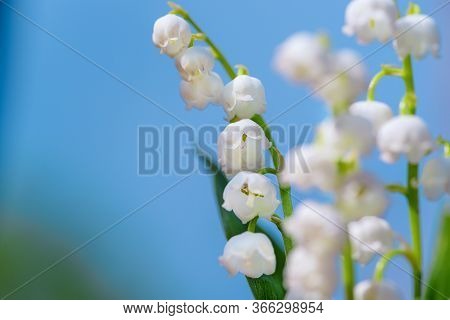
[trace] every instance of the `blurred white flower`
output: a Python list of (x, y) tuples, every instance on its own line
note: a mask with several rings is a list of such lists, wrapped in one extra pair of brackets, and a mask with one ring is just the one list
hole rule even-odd
[(189, 81), (208, 73), (213, 70), (214, 64), (214, 58), (211, 52), (208, 48), (202, 47), (192, 47), (187, 49), (180, 55), (176, 59), (176, 66), (181, 76), (184, 80)]
[(225, 246), (223, 254), (219, 259), (220, 264), (226, 268), (230, 274), (234, 276), (239, 272), (251, 278), (259, 278), (264, 274), (269, 275), (274, 273), (276, 268), (276, 259), (271, 241), (269, 239), (265, 234), (259, 233), (245, 232), (229, 239)]
[(276, 190), (273, 184), (268, 178), (261, 174), (250, 172), (242, 171), (230, 180), (225, 189), (223, 195), (224, 202), (222, 207), (230, 212), (232, 210), (241, 221), (245, 224), (257, 216), (268, 218), (270, 218), (280, 203), (276, 196)]
[(246, 75), (240, 75), (224, 86), (223, 95), (223, 99), (224, 107), (230, 120), (236, 116), (241, 119), (247, 119), (256, 114), (261, 114), (265, 112), (266, 108), (266, 102), (264, 86), (259, 79)]
[(445, 193), (450, 194), (450, 158), (435, 158), (428, 161), (425, 165), (423, 169), (422, 174), (420, 181), (423, 187), (424, 192), (426, 196), (429, 200), (437, 200), (445, 194)]
[(323, 204), (313, 201), (305, 201), (296, 207), (293, 215), (284, 221), (283, 227), (287, 234), (293, 239), (296, 244), (306, 248), (316, 255), (323, 255), (336, 254), (341, 250), (345, 236), (345, 225), (340, 215), (335, 208), (327, 204)]
[(244, 119), (239, 121), (229, 124), (219, 136), (218, 141), (218, 161), (221, 166), (223, 172), (228, 175), (233, 175), (241, 171), (256, 171), (262, 168), (264, 164), (264, 153), (271, 145), (266, 137), (262, 128), (252, 120)]
[(153, 31), (152, 39), (155, 45), (161, 49), (161, 53), (164, 53), (171, 57), (175, 57), (187, 48), (191, 40), (191, 36), (192, 36), (189, 24), (183, 19), (173, 14), (168, 14), (162, 17), (161, 17), (155, 21)]
[(308, 144), (300, 147), (296, 147), (292, 149), (286, 154), (283, 168), (280, 174), (280, 182), (285, 185), (294, 185), (302, 189), (306, 189), (316, 187), (324, 191), (331, 191), (335, 189), (338, 184), (339, 178), (337, 164), (338, 157), (332, 149), (328, 148), (323, 148), (314, 144)]
[(375, 179), (375, 177), (364, 172), (360, 172), (350, 176), (347, 180), (338, 190), (336, 194), (336, 203), (339, 210), (343, 214), (347, 221), (357, 220), (365, 216), (379, 216), (384, 212), (387, 206), (388, 202), (387, 194), (382, 183)]
[(396, 36), (393, 44), (398, 56), (403, 60), (409, 53), (417, 59), (423, 58), (426, 54), (430, 52), (436, 57), (439, 55), (440, 43), (439, 34), (434, 19), (426, 15), (420, 14), (415, 14), (402, 17), (396, 21)]
[(360, 43), (368, 43), (376, 39), (382, 42), (385, 42), (391, 38), (395, 31), (395, 22), (398, 15), (398, 11), (395, 2), (392, 0), (353, 0), (347, 6), (345, 15), (346, 23), (342, 30), (346, 35), (351, 36), (356, 35)]
[(328, 72), (314, 83), (313, 88), (318, 96), (325, 100), (332, 109), (339, 111), (352, 103), (367, 87), (367, 74), (366, 69), (362, 62), (361, 57), (355, 52), (351, 50), (342, 50), (328, 55)]
[(400, 300), (401, 296), (398, 289), (393, 283), (385, 281), (379, 282), (374, 282), (370, 280), (365, 280), (360, 282), (355, 286), (354, 293), (356, 300)]
[(372, 216), (366, 216), (357, 221), (351, 222), (348, 225), (348, 230), (350, 235), (350, 239), (352, 247), (352, 255), (355, 260), (362, 264), (367, 264), (375, 253), (384, 254), (391, 250), (393, 245), (394, 234), (389, 224), (386, 220)]
[(213, 72), (209, 72), (198, 76), (190, 81), (182, 80), (180, 84), (180, 93), (182, 97), (185, 102), (188, 109), (190, 109), (193, 107), (200, 109), (204, 109), (208, 104), (221, 104), (221, 96), (223, 88), (223, 82), (219, 75)]
[(376, 101), (359, 101), (352, 104), (349, 109), (350, 114), (359, 116), (364, 118), (371, 122), (371, 123), (376, 133), (382, 125), (390, 119), (392, 118), (392, 111), (390, 107), (386, 104), (382, 102)]
[(403, 115), (401, 116), (396, 116), (385, 123), (378, 132), (377, 141), (381, 154), (381, 159), (388, 163), (392, 163), (398, 160), (401, 154), (405, 154), (410, 162), (416, 164), (427, 154), (434, 148), (434, 143), (426, 125), (422, 119), (417, 116), (411, 115)]
[(327, 68), (327, 56), (328, 50), (327, 41), (324, 35), (308, 33), (309, 32), (298, 32), (287, 38), (276, 50), (273, 63), (276, 70), (282, 75), (291, 81), (309, 83), (316, 80), (326, 72)]
[(291, 251), (287, 258), (286, 265), (284, 272), (284, 285), (287, 290), (287, 294), (286, 299), (302, 299), (307, 300), (330, 299), (336, 287), (337, 281), (337, 276), (335, 266), (335, 262), (333, 258), (325, 256), (318, 256), (303, 247), (298, 247)]
[(316, 143), (321, 146), (328, 149), (333, 150), (342, 157), (344, 158), (349, 155), (366, 155), (370, 153), (375, 144), (375, 136), (370, 122), (366, 119), (360, 116), (347, 114), (343, 114), (343, 115), (325, 120), (317, 127)]

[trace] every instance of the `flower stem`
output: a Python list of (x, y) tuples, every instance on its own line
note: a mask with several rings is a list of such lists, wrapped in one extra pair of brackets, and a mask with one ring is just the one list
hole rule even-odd
[(248, 223), (247, 231), (248, 230), (250, 232), (254, 233), (256, 230), (256, 225), (258, 220), (258, 216), (254, 218)]
[(275, 175), (279, 172), (275, 169), (273, 168), (269, 168), (270, 167), (266, 168), (263, 168), (258, 171), (259, 174), (273, 174)]
[(414, 254), (409, 250), (396, 249), (389, 252), (380, 259), (377, 264), (375, 268), (374, 276), (373, 277), (374, 281), (380, 282), (383, 278), (384, 272), (388, 264), (395, 256), (402, 255), (407, 259), (413, 269), (414, 277), (418, 276), (420, 273), (420, 269), (417, 264)]
[(345, 296), (347, 300), (354, 300), (354, 270), (352, 257), (351, 246), (348, 236), (344, 245), (343, 254), (343, 260), (342, 269), (343, 281), (345, 292)]
[(383, 65), (382, 70), (377, 73), (372, 79), (368, 87), (367, 100), (371, 101), (375, 100), (375, 90), (381, 79), (385, 77), (386, 76), (396, 76), (400, 77), (403, 75), (402, 72), (403, 70), (396, 67), (391, 66)]

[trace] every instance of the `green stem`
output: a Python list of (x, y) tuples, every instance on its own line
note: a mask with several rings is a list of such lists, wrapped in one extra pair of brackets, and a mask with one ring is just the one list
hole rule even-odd
[(353, 264), (351, 246), (349, 238), (347, 236), (346, 242), (344, 246), (343, 253), (343, 263), (342, 267), (343, 277), (343, 281), (345, 292), (345, 296), (347, 300), (354, 300), (354, 268)]
[(259, 174), (272, 174), (277, 175), (278, 173), (278, 171), (276, 169), (272, 168), (263, 168), (258, 171)]
[(285, 233), (282, 228), (282, 219), (278, 216), (275, 213), (271, 218), (271, 220), (270, 221), (275, 224), (277, 228), (280, 232), (283, 238), (285, 249), (286, 254), (292, 249), (293, 245), (292, 241)]
[(410, 264), (412, 269), (413, 269), (414, 277), (420, 276), (420, 269), (415, 258), (414, 254), (409, 250), (396, 249), (389, 252), (383, 256), (378, 262), (375, 268), (374, 277), (373, 276), (374, 281), (379, 282), (383, 279), (384, 272), (389, 262), (396, 256), (402, 255), (407, 259)]
[(402, 74), (402, 69), (395, 67), (384, 65), (383, 67), (382, 65), (382, 70), (375, 75), (372, 79), (368, 87), (367, 100), (371, 101), (375, 100), (375, 90), (379, 83), (381, 79), (385, 77), (386, 76), (395, 76), (400, 77), (404, 74)]
[(407, 194), (407, 189), (405, 186), (397, 184), (389, 184), (385, 186), (385, 188), (386, 190), (393, 193), (397, 193), (405, 195)]
[(253, 232), (254, 233), (256, 229), (256, 225), (258, 220), (258, 216), (254, 218), (248, 223), (248, 228), (246, 229), (250, 232)]

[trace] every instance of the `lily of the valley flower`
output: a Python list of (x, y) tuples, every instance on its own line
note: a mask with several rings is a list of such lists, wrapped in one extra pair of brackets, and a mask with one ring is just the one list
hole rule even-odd
[(243, 171), (239, 173), (232, 179), (230, 181), (225, 188), (223, 195), (224, 202), (222, 207), (230, 212), (232, 210), (241, 221), (245, 224), (257, 216), (268, 218), (272, 216), (275, 210), (278, 206), (280, 202), (276, 197), (276, 190), (274, 186), (268, 178), (261, 174)]
[(396, 25), (396, 37), (394, 41), (394, 47), (399, 57), (403, 60), (409, 53), (417, 59), (423, 58), (428, 53), (432, 53), (436, 58), (439, 54), (440, 46), (440, 40), (435, 21), (429, 16), (421, 14), (414, 14), (405, 16), (397, 20)]
[(164, 53), (171, 57), (175, 57), (186, 49), (190, 43), (192, 34), (188, 23), (183, 19), (173, 14), (168, 14), (162, 17), (161, 17), (155, 21), (152, 38), (155, 45), (161, 49), (161, 53)]
[(400, 300), (401, 296), (398, 289), (395, 285), (390, 282), (385, 281), (381, 282), (376, 282), (369, 280), (365, 280), (360, 282), (355, 286), (354, 293), (356, 300)]
[(434, 148), (434, 143), (426, 125), (420, 117), (412, 115), (401, 115), (393, 118), (385, 123), (378, 132), (377, 141), (381, 154), (381, 159), (388, 163), (394, 163), (403, 154), (407, 156), (409, 162), (416, 164), (427, 154)]
[(264, 274), (269, 275), (274, 273), (276, 268), (276, 260), (272, 244), (267, 236), (261, 233), (245, 232), (229, 239), (225, 246), (223, 254), (219, 259), (219, 261), (228, 271), (233, 276), (239, 272), (251, 278), (259, 278)]
[(293, 215), (284, 221), (283, 227), (287, 234), (294, 240), (296, 244), (306, 248), (317, 255), (326, 255), (338, 253), (342, 247), (345, 236), (345, 225), (339, 213), (331, 205), (323, 204), (313, 201), (305, 201), (296, 208)]
[(376, 217), (368, 216), (356, 221), (348, 223), (348, 227), (352, 249), (352, 255), (355, 260), (362, 264), (367, 264), (375, 253), (384, 254), (391, 250), (393, 242), (394, 234), (389, 224), (386, 220)]
[(359, 101), (352, 104), (349, 109), (350, 114), (359, 116), (365, 118), (370, 121), (375, 131), (377, 131), (387, 121), (392, 118), (392, 111), (390, 107), (386, 104), (382, 102), (376, 101)]
[(180, 84), (180, 93), (185, 102), (188, 109), (190, 109), (193, 107), (200, 109), (204, 109), (207, 105), (212, 104), (221, 104), (221, 96), (223, 88), (223, 82), (219, 75), (213, 72), (209, 72), (200, 75), (189, 81), (182, 80)]
[(264, 164), (264, 153), (271, 145), (266, 137), (262, 128), (252, 120), (244, 119), (239, 121), (229, 124), (219, 136), (218, 141), (218, 161), (221, 166), (223, 172), (228, 175), (233, 175), (241, 171), (256, 171), (262, 168)]
[(395, 2), (392, 0), (353, 0), (347, 5), (345, 17), (346, 19), (346, 24), (343, 28), (343, 32), (348, 36), (356, 35), (360, 43), (368, 43), (376, 39), (382, 42), (385, 42), (391, 38), (395, 31), (395, 23), (398, 13)]
[(287, 259), (284, 271), (284, 285), (287, 290), (287, 299), (303, 299), (307, 300), (326, 299), (330, 299), (335, 289), (337, 282), (337, 277), (335, 268), (333, 258), (325, 256), (319, 256), (314, 254), (310, 251), (302, 247), (298, 247), (291, 251)]
[(250, 119), (253, 115), (265, 113), (266, 107), (266, 102), (264, 86), (259, 79), (246, 75), (240, 75), (224, 86), (223, 95), (223, 99), (224, 107), (230, 120), (236, 116), (241, 119)]
[(211, 52), (208, 48), (202, 47), (190, 47), (184, 51), (181, 55), (177, 57), (176, 62), (176, 66), (180, 74), (185, 81), (190, 81), (207, 73), (211, 72), (214, 66), (214, 58)]
[(426, 196), (429, 200), (437, 200), (442, 197), (446, 193), (450, 195), (450, 158), (435, 158), (430, 160), (425, 164), (420, 181), (423, 187), (424, 192)]

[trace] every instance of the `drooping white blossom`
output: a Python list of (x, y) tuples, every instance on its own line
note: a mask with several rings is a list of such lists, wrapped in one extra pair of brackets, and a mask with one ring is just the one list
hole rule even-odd
[(347, 35), (351, 36), (355, 35), (360, 43), (368, 43), (376, 39), (382, 42), (385, 42), (393, 36), (395, 31), (395, 22), (398, 15), (398, 11), (395, 2), (392, 0), (353, 0), (347, 6), (345, 15), (346, 23), (342, 31)]
[(355, 260), (362, 264), (367, 264), (373, 256), (375, 254), (384, 254), (393, 248), (392, 247), (394, 238), (394, 234), (389, 224), (386, 220), (372, 216), (366, 216), (357, 221), (351, 222), (348, 224), (348, 228), (352, 249), (352, 255)]
[(274, 273), (276, 268), (276, 260), (272, 244), (268, 237), (264, 234), (260, 233), (245, 232), (229, 239), (225, 246), (223, 254), (219, 259), (220, 264), (226, 268), (230, 274), (234, 276), (239, 272), (251, 278), (258, 278), (265, 274), (269, 275)]
[(213, 72), (209, 72), (198, 76), (193, 79), (189, 81), (182, 80), (180, 84), (180, 93), (182, 97), (186, 104), (186, 108), (190, 109), (194, 107), (198, 109), (204, 109), (207, 105), (212, 104), (221, 104), (221, 96), (224, 85), (222, 80), (218, 74)]
[(366, 119), (360, 116), (348, 114), (343, 114), (343, 115), (325, 120), (318, 126), (317, 131), (316, 143), (323, 147), (334, 151), (343, 157), (350, 154), (361, 155), (366, 155), (370, 153), (375, 144), (375, 136), (370, 122)]
[(233, 175), (241, 171), (256, 171), (260, 169), (264, 166), (264, 153), (271, 145), (266, 137), (262, 128), (252, 120), (244, 119), (239, 121), (229, 124), (219, 136), (218, 141), (218, 161), (221, 166), (223, 172), (228, 175)]
[(431, 53), (436, 57), (439, 56), (440, 44), (439, 34), (434, 19), (429, 16), (422, 14), (413, 14), (402, 17), (396, 21), (396, 36), (393, 44), (398, 56), (403, 59), (410, 54), (417, 59), (423, 58), (426, 54)]
[(266, 107), (265, 88), (259, 79), (246, 75), (239, 75), (227, 84), (225, 86), (223, 92), (223, 99), (224, 107), (230, 120), (236, 116), (241, 119), (250, 119), (253, 115), (265, 113)]
[(411, 115), (404, 115), (400, 116), (396, 116), (385, 123), (378, 132), (377, 141), (381, 154), (381, 159), (388, 163), (394, 163), (403, 154), (407, 156), (409, 162), (416, 164), (427, 154), (434, 148), (434, 143), (426, 125), (422, 119), (417, 116)]
[(337, 254), (342, 247), (345, 236), (345, 224), (339, 213), (331, 205), (319, 203), (314, 201), (304, 201), (294, 210), (294, 214), (283, 222), (283, 227), (286, 232), (294, 241), (296, 245), (304, 247), (316, 255), (324, 255)]
[(445, 194), (450, 194), (450, 158), (435, 158), (428, 161), (425, 165), (423, 169), (420, 181), (426, 196), (429, 200), (437, 200)]
[(286, 154), (283, 168), (279, 176), (281, 184), (288, 185), (294, 185), (302, 189), (307, 189), (315, 187), (325, 191), (331, 191), (335, 189), (339, 182), (339, 178), (337, 165), (338, 155), (329, 148), (324, 148), (314, 144), (309, 144), (294, 148)]
[(390, 107), (386, 104), (382, 102), (376, 101), (359, 101), (352, 104), (349, 109), (350, 114), (359, 116), (364, 118), (371, 122), (372, 126), (376, 132), (381, 126), (390, 119), (392, 118), (392, 111)]
[(208, 48), (202, 47), (191, 47), (186, 49), (183, 53), (176, 58), (176, 66), (182, 78), (187, 81), (190, 81), (207, 73), (211, 72), (214, 66), (214, 58), (211, 52)]
[(349, 221), (356, 220), (366, 216), (379, 216), (384, 212), (387, 206), (388, 202), (387, 194), (382, 183), (378, 181), (375, 177), (364, 172), (358, 172), (358, 173), (351, 175), (343, 185), (341, 185), (336, 194), (336, 200), (337, 206), (348, 222)]
[(325, 100), (330, 107), (337, 112), (351, 104), (367, 87), (367, 72), (360, 56), (355, 51), (344, 49), (328, 55), (328, 70), (326, 74), (315, 81), (313, 88), (318, 96)]
[(155, 21), (153, 31), (152, 39), (155, 45), (161, 49), (161, 53), (164, 53), (171, 57), (175, 57), (186, 49), (187, 49), (190, 42), (192, 34), (189, 25), (185, 20), (178, 16), (173, 14), (168, 14), (162, 17), (161, 17)]
[(401, 295), (397, 287), (393, 283), (386, 281), (379, 282), (375, 282), (370, 280), (365, 280), (360, 282), (355, 286), (354, 290), (355, 300), (401, 300)]
[(276, 50), (273, 63), (275, 68), (278, 72), (289, 80), (296, 82), (309, 83), (318, 79), (326, 73), (327, 69), (327, 61), (328, 47), (326, 39), (324, 35), (308, 33), (309, 32), (298, 32), (287, 38)]
[(276, 196), (276, 190), (273, 184), (268, 178), (261, 174), (250, 172), (242, 171), (230, 180), (225, 189), (223, 195), (223, 208), (229, 211), (233, 211), (240, 220), (245, 224), (257, 216), (268, 218), (270, 218), (280, 203)]
[(335, 266), (334, 258), (326, 256), (319, 256), (302, 247), (297, 247), (291, 251), (287, 258), (286, 265), (284, 272), (284, 285), (287, 290), (287, 294), (286, 299), (303, 299), (307, 300), (326, 299), (330, 299), (336, 287), (337, 281), (337, 276)]

